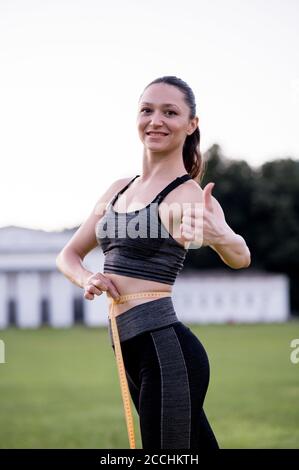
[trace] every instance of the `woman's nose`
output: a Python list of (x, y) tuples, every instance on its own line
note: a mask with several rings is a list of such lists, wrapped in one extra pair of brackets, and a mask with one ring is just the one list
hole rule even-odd
[(157, 112), (158, 113), (153, 112), (155, 113), (152, 113), (151, 120), (151, 124), (156, 125), (162, 124), (161, 114)]

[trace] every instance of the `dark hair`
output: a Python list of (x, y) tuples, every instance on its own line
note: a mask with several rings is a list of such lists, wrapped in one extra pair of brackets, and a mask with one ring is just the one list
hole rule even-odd
[[(193, 179), (200, 183), (202, 180), (204, 172), (204, 164), (200, 149), (200, 129), (197, 127), (194, 132), (186, 137), (183, 148), (183, 160), (186, 170)], [(164, 76), (154, 80), (147, 85), (144, 90), (145, 91), (150, 85), (158, 83), (165, 83), (176, 87), (180, 89), (184, 95), (185, 102), (189, 106), (190, 110), (189, 118), (191, 119), (196, 116), (196, 106), (194, 93), (187, 83), (175, 76)]]

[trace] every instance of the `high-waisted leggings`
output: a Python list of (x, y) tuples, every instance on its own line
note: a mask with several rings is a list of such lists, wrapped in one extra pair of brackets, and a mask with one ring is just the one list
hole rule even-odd
[[(171, 297), (163, 297), (135, 306), (116, 317), (127, 380), (132, 400), (139, 416), (141, 437), (143, 449), (196, 449), (207, 450), (220, 448), (203, 409), (203, 405), (209, 382), (210, 372), (208, 356), (201, 342), (185, 324), (178, 320)], [(109, 318), (109, 330), (112, 347), (115, 352), (111, 330), (111, 323)]]

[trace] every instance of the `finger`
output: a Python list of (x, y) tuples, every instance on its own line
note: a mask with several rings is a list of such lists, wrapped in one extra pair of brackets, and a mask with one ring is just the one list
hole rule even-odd
[(192, 222), (194, 218), (192, 216), (184, 214), (182, 218), (182, 223), (188, 225), (192, 225)]
[(193, 233), (188, 233), (184, 232), (184, 234), (183, 234), (185, 239), (190, 240), (195, 240), (195, 234)]
[(110, 294), (113, 298), (117, 299), (121, 296), (120, 295), (116, 288), (111, 281), (108, 285), (108, 290)]
[(194, 208), (189, 206), (187, 207), (183, 210), (183, 218), (184, 216), (188, 216), (199, 217), (203, 212), (203, 203), (196, 203)]
[(92, 282), (94, 286), (105, 292), (109, 292), (113, 298), (114, 298), (118, 299), (120, 295), (113, 283), (101, 273), (97, 273), (97, 278), (93, 279)]
[(193, 228), (202, 226), (203, 222), (203, 217), (192, 217), (184, 215), (181, 222), (182, 224)]
[(183, 237), (189, 240), (193, 238), (194, 236), (193, 230), (189, 227), (185, 225), (181, 225), (181, 232)]
[(103, 280), (104, 279), (96, 279), (92, 280), (92, 285), (96, 288), (102, 291), (106, 292), (108, 289), (108, 282)]
[(182, 232), (191, 233), (193, 230), (191, 226), (187, 224), (181, 224), (181, 228)]
[(104, 292), (103, 291), (99, 289), (94, 285), (88, 285), (86, 288), (86, 290), (90, 293), (97, 294), (95, 295), (100, 295)]
[(215, 184), (216, 183), (208, 183), (203, 190), (203, 197), (204, 207), (209, 210), (212, 211), (213, 211), (213, 207), (212, 194), (212, 190)]
[(93, 294), (88, 292), (89, 291), (85, 291), (84, 294), (84, 298), (87, 300), (92, 300), (94, 299), (94, 295)]

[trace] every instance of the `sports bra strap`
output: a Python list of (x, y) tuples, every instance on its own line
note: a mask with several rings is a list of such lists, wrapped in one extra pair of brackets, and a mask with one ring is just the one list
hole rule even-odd
[(158, 202), (159, 205), (160, 203), (166, 196), (170, 192), (181, 184), (190, 179), (192, 179), (190, 175), (187, 173), (183, 175), (179, 177), (178, 177), (166, 186), (155, 198), (151, 203)]
[(110, 204), (113, 206), (115, 202), (119, 195), (123, 193), (131, 184), (138, 176), (139, 176), (141, 175), (137, 175), (129, 181), (125, 187), (124, 187), (118, 192), (116, 194), (113, 198)]
[[(167, 185), (154, 199), (152, 203), (156, 202), (160, 203), (166, 196), (166, 195), (181, 184), (190, 179), (192, 179), (190, 175), (187, 173), (183, 175), (179, 177), (178, 177)], [(136, 175), (133, 179), (128, 182), (126, 186), (119, 191), (113, 198), (110, 204), (113, 206), (116, 200), (119, 196), (121, 194), (127, 189), (136, 178), (140, 176), (141, 175)]]

